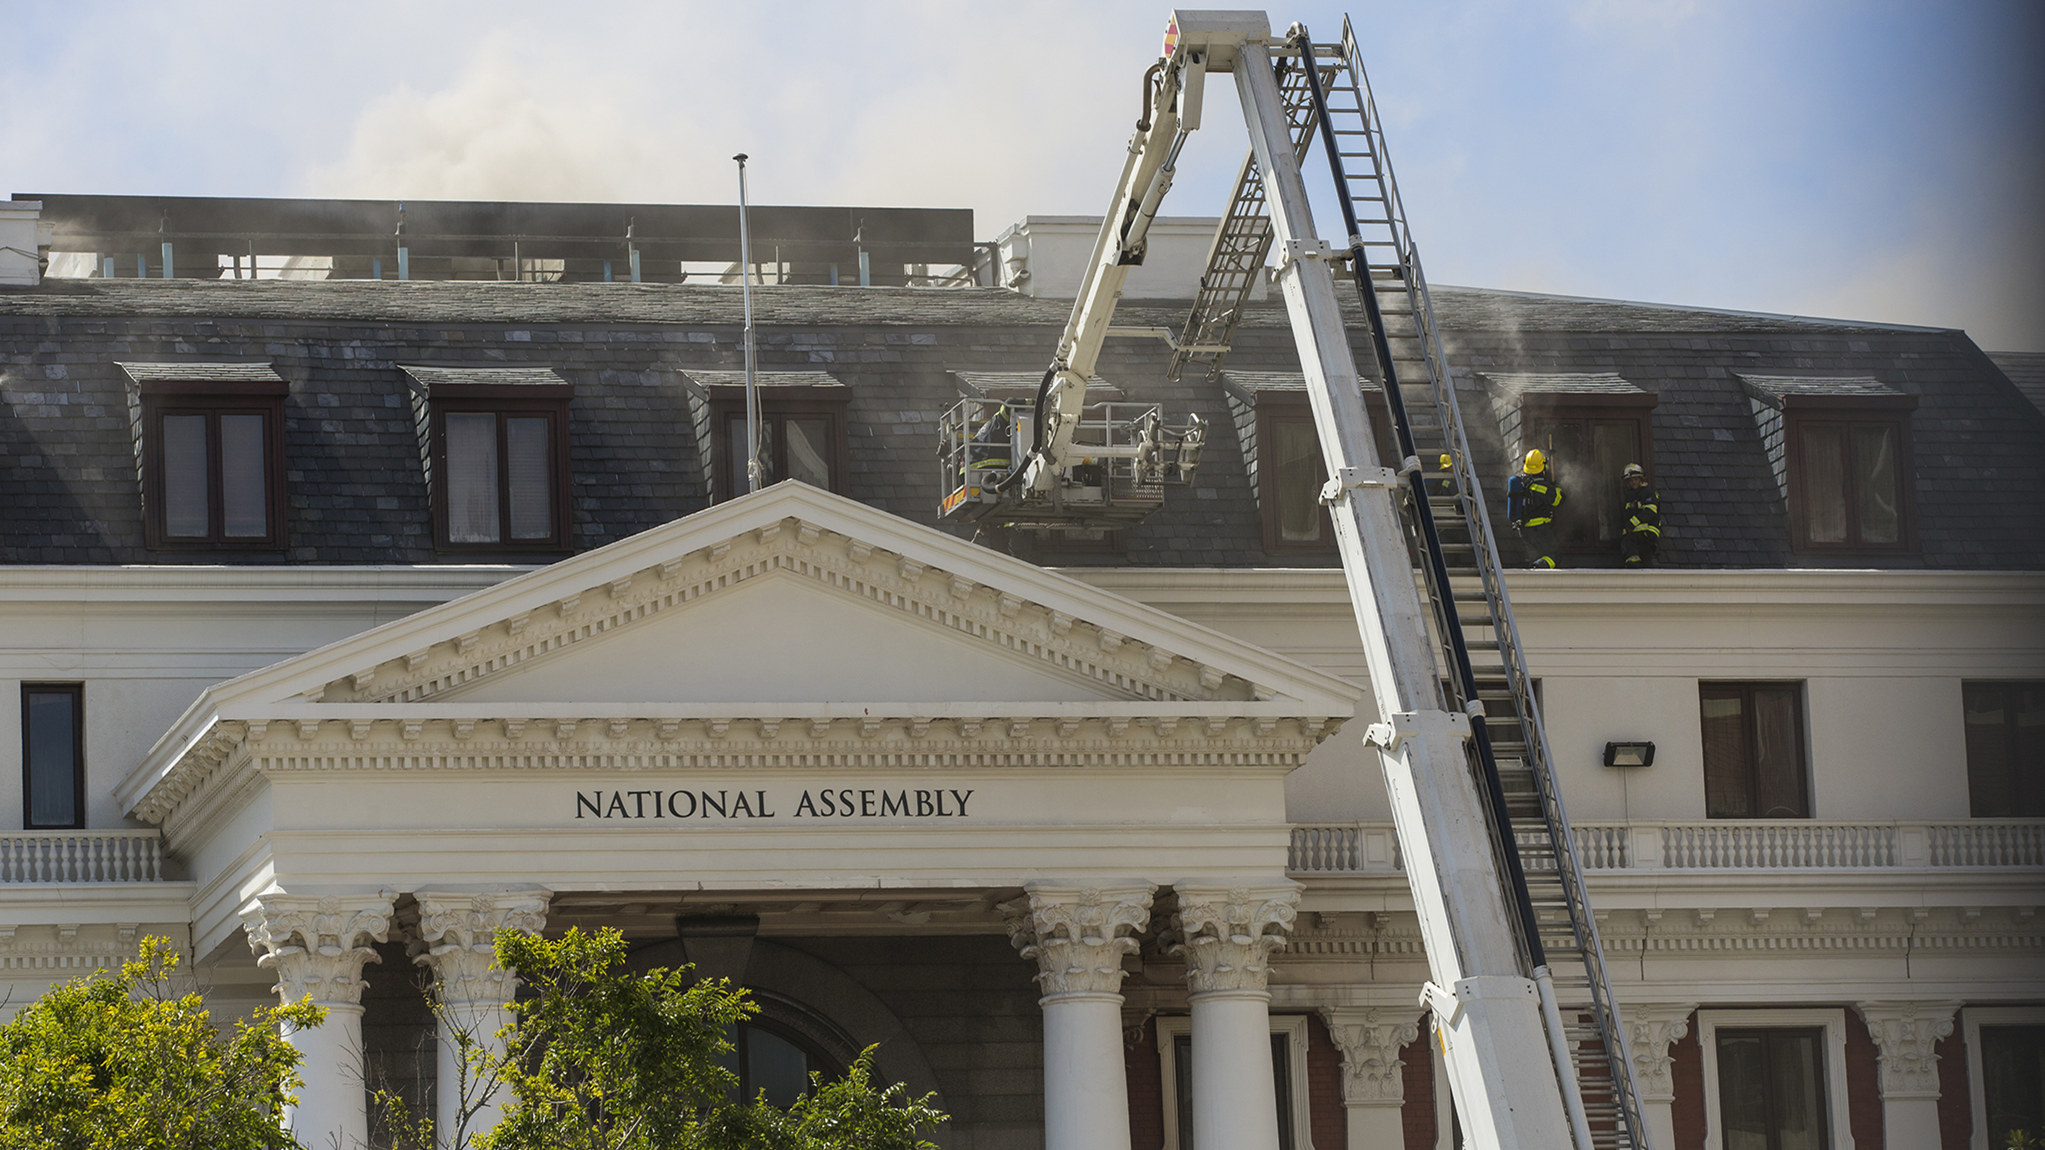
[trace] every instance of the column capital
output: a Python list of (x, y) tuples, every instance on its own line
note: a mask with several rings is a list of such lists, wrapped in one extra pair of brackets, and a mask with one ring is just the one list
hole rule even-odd
[(497, 966), (493, 940), (498, 931), (507, 929), (536, 935), (544, 926), (551, 892), (538, 888), (478, 892), (420, 891), (413, 893), (419, 909), (418, 942), (413, 945), (413, 961), (434, 971), (441, 1001), (448, 1003), (477, 1003), (500, 1005), (512, 1001), (517, 987), (516, 976)]
[(1199, 994), (1226, 991), (1266, 991), (1270, 955), (1286, 943), (1286, 935), (1294, 921), (1302, 887), (1290, 881), (1272, 883), (1217, 886), (1189, 883), (1176, 884), (1177, 909), (1173, 916), (1171, 952), (1184, 958), (1189, 992)]
[(1080, 886), (1033, 882), (1026, 885), (1027, 897), (1005, 904), (1011, 941), (1023, 957), (1037, 959), (1040, 969), (1036, 979), (1044, 997), (1073, 994), (1119, 994), (1123, 979), (1121, 957), (1138, 952), (1137, 934), (1147, 926), (1156, 885), (1146, 882), (1099, 886)]
[(280, 893), (259, 895), (240, 915), (259, 966), (277, 974), (279, 993), (286, 1002), (310, 996), (314, 1002), (328, 1006), (358, 1006), (363, 986), (361, 971), (365, 961), (380, 961), (369, 944), (387, 940), (392, 913), (392, 896), (388, 891), (355, 895), (303, 895)]
[(1406, 1008), (1353, 1007), (1322, 1007), (1320, 1013), (1341, 1056), (1343, 1067), (1343, 1100), (1346, 1105), (1397, 1105), (1403, 1102), (1403, 1060), (1399, 1057), (1401, 1049), (1419, 1036), (1420, 1015)]
[(1697, 1004), (1649, 1004), (1621, 1004), (1620, 1014), (1626, 1028), (1627, 1046), (1634, 1069), (1635, 1081), (1643, 1102), (1673, 1103), (1676, 1093), (1672, 1070), (1672, 1045), (1689, 1034), (1689, 1019)]
[(1878, 1050), (1882, 1099), (1937, 1099), (1940, 1095), (1935, 1044), (1952, 1033), (1960, 1000), (1909, 1001), (1875, 1000), (1855, 1004)]

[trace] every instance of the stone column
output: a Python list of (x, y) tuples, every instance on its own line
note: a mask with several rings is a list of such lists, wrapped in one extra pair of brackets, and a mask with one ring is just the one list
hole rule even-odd
[(1268, 973), (1270, 954), (1284, 945), (1301, 889), (1297, 882), (1279, 882), (1229, 887), (1178, 884), (1173, 951), (1184, 958), (1191, 1010), (1194, 1144), (1201, 1147), (1234, 1150), (1277, 1150), (1276, 1096), (1270, 1047)]
[(1404, 1145), (1402, 1047), (1418, 1038), (1420, 1017), (1408, 1008), (1390, 1009), (1371, 1007), (1325, 1007), (1320, 1011), (1343, 1062), (1342, 1094), (1346, 1113), (1346, 1145), (1349, 1150), (1377, 1150)]
[(311, 1147), (366, 1145), (368, 1134), (362, 1039), (361, 973), (364, 962), (379, 960), (369, 944), (386, 940), (393, 906), (390, 893), (332, 896), (261, 894), (241, 916), (258, 965), (277, 974), (280, 996), (289, 1003), (308, 997), (327, 1012), (323, 1025), (304, 1031), (286, 1026), (283, 1037), (301, 1053), (299, 1102), (286, 1108), (285, 1121), (299, 1143)]
[(1696, 1008), (1695, 1004), (1624, 1004), (1619, 1011), (1627, 1031), (1627, 1044), (1639, 1093), (1639, 1101), (1651, 1146), (1674, 1147), (1673, 1111), (1676, 1089), (1673, 1077), (1671, 1046), (1689, 1033), (1689, 1018)]
[(1891, 1147), (1937, 1147), (1940, 1143), (1937, 1103), (1940, 1095), (1935, 1044), (1953, 1032), (1959, 1000), (1929, 1002), (1871, 1001), (1856, 1004), (1878, 1050), (1885, 1143)]
[(517, 976), (495, 964), (494, 937), (499, 930), (507, 929), (536, 934), (544, 927), (549, 891), (529, 890), (485, 892), (415, 891), (419, 912), (419, 943), (413, 960), (434, 972), (437, 1002), (437, 1048), (436, 1131), (456, 1147), (496, 1126), (509, 1099), (500, 1096), (498, 1082), (478, 1074), (469, 1056), (471, 1050), (500, 1056), (507, 1047), (500, 1032), (513, 1021), (509, 1006), (517, 992)]
[(1027, 898), (1011, 905), (1010, 936), (1023, 957), (1038, 960), (1044, 1028), (1045, 1144), (1048, 1150), (1130, 1150), (1129, 1113), (1122, 1036), (1122, 956), (1138, 951), (1137, 933), (1147, 925), (1154, 885), (1146, 883), (1087, 888), (1035, 882), (1026, 885)]

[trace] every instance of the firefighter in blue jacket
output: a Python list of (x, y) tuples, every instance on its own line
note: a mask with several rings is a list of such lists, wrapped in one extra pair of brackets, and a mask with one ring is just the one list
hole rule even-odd
[(1653, 566), (1658, 549), (1661, 532), (1661, 517), (1658, 505), (1658, 493), (1647, 483), (1644, 468), (1635, 462), (1624, 467), (1623, 476), (1626, 487), (1621, 515), (1621, 542), (1624, 565), (1632, 567)]
[(1537, 448), (1526, 452), (1521, 472), (1511, 477), (1507, 486), (1507, 514), (1512, 527), (1517, 531), (1526, 547), (1531, 567), (1556, 569), (1553, 518), (1563, 499), (1563, 490), (1548, 468), (1545, 453)]

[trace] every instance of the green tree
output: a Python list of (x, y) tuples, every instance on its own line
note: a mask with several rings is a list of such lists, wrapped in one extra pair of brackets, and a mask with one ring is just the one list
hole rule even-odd
[[(630, 973), (625, 940), (615, 929), (588, 934), (572, 929), (555, 941), (506, 931), (496, 939), (499, 964), (517, 971), (532, 993), (514, 1005), (515, 1022), (503, 1057), (491, 1057), (480, 1042), (464, 1041), (470, 1082), (510, 1094), (503, 1122), (470, 1142), (474, 1150), (935, 1150), (918, 1133), (946, 1120), (928, 1098), (910, 1099), (902, 1085), (874, 1086), (872, 1048), (861, 1054), (843, 1078), (828, 1082), (813, 1074), (811, 1090), (786, 1110), (759, 1099), (737, 1099), (738, 1079), (723, 1063), (734, 1028), (758, 1009), (725, 980), (694, 981), (687, 968)], [(401, 1119), (392, 1125), (430, 1140), (428, 1124)], [(467, 1141), (466, 1132), (454, 1132), (450, 1141)]]
[(0, 1029), (0, 1150), (277, 1150), (298, 1145), (282, 1127), (282, 1110), (298, 1086), (299, 1053), (280, 1037), (280, 1023), (301, 1029), (319, 1025), (325, 1012), (308, 1001), (259, 1010), (226, 1033), (216, 1030), (197, 991), (173, 992), (179, 957), (166, 939), (145, 938), (137, 960), (55, 988)]

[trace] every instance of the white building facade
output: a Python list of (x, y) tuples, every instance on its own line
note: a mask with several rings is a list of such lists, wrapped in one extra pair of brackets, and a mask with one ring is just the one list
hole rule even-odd
[[(303, 1035), (308, 1083), (292, 1121), (308, 1145), (379, 1141), (369, 1087), (450, 1104), (426, 1001), (491, 1033), (515, 984), (487, 961), (493, 931), (619, 927), (645, 964), (689, 963), (752, 988), (764, 1012), (743, 1040), (746, 1084), (775, 1094), (877, 1042), (882, 1073), (940, 1097), (947, 1147), (1446, 1147), (1456, 1126), (1417, 996), (1427, 971), (1376, 764), (1349, 720), (1372, 709), (1333, 552), (1286, 527), (1289, 346), (1275, 308), (1246, 322), (1232, 379), (1170, 382), (1158, 340), (1117, 340), (1103, 375), (1131, 395), (1212, 411), (1218, 430), (1200, 479), (1152, 522), (1100, 536), (963, 537), (935, 521), (934, 417), (944, 405), (1047, 356), (1063, 305), (1000, 289), (772, 288), (759, 301), (779, 484), (739, 499), (718, 490), (736, 325), (734, 291), (685, 284), (47, 283), (43, 284), (0, 296), (7, 547), (0, 592), (0, 716), (23, 786), (0, 794), (0, 836), (0, 974), (15, 1005), (163, 935), (190, 951), (221, 1013), (310, 994), (331, 1020)], [(1564, 566), (1510, 581), (1658, 1147), (1983, 1148), (2040, 1104), (2023, 1077), (2045, 1038), (2045, 740), (2045, 525), (2034, 501), (2045, 422), (1961, 333), (1465, 292), (1444, 318), (1499, 465), (1523, 445), (1623, 433), (1662, 487), (1671, 532), (1661, 568), (1624, 571), (1592, 518)], [(1848, 545), (1826, 535), (1822, 443), (1845, 435)], [(491, 417), (489, 515), (473, 516), (463, 429)], [(1611, 742), (1654, 744), (1651, 766), (1603, 766)], [(1586, 447), (1579, 491), (1594, 502), (1605, 460)], [(1888, 471), (1850, 462), (1885, 441), (1901, 449)], [(211, 463), (179, 487), (181, 450)]]

